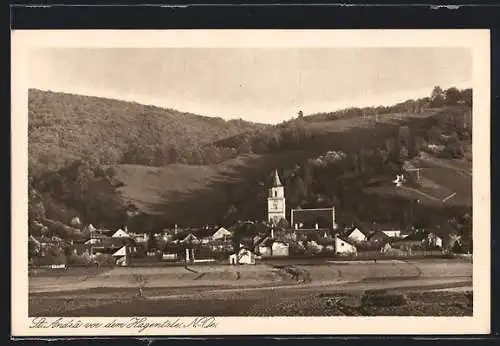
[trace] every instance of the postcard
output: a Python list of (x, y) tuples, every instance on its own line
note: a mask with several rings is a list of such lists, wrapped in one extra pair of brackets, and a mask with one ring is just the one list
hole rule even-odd
[(16, 30), (12, 32), (12, 216), (12, 336), (209, 335), (241, 335), (482, 334), (490, 331), (490, 43), (488, 30)]

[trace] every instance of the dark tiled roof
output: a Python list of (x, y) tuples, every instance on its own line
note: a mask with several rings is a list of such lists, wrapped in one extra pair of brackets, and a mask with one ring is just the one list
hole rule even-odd
[(370, 236), (368, 240), (372, 240), (372, 239), (376, 238), (384, 240), (384, 239), (388, 239), (390, 238), (387, 234), (383, 233), (380, 229), (380, 231), (377, 231)]
[(318, 224), (319, 228), (328, 229), (332, 229), (334, 225), (333, 224), (334, 211), (333, 208), (326, 208), (322, 209), (296, 209), (292, 210), (292, 216), (291, 218), (292, 228), (297, 224), (304, 224), (301, 228), (306, 229), (314, 229), (316, 224)]
[(411, 234), (406, 237), (402, 239), (397, 240), (394, 242), (400, 242), (417, 241), (421, 241), (425, 240), (428, 236), (429, 233), (427, 232), (417, 232), (412, 234)]

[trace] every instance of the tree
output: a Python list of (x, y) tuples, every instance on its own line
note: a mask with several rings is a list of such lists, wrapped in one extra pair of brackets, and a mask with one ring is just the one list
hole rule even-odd
[(156, 237), (155, 239), (154, 235), (151, 235), (148, 240), (147, 245), (148, 251), (157, 250), (158, 245), (157, 242)]
[(227, 224), (231, 224), (237, 221), (238, 214), (238, 210), (234, 204), (230, 205), (223, 219), (223, 222)]
[(471, 88), (467, 88), (469, 89), (465, 89), (460, 92), (460, 98), (464, 103), (466, 105), (470, 107), (472, 106), (473, 100), (473, 92)]
[(447, 89), (445, 93), (445, 103), (448, 105), (456, 105), (461, 98), (461, 93), (456, 87), (452, 87), (448, 89)]
[(432, 91), (431, 95), (430, 106), (433, 107), (442, 107), (444, 104), (445, 100), (445, 96), (443, 91), (440, 86), (435, 86)]
[(285, 218), (282, 218), (277, 222), (276, 227), (281, 230), (285, 230), (289, 228), (290, 226), (288, 222)]
[(38, 191), (37, 191), (33, 188), (29, 188), (28, 207), (28, 219), (31, 220), (43, 220), (45, 217), (45, 212), (46, 214), (45, 208), (42, 197)]
[(300, 206), (302, 202), (307, 196), (308, 191), (307, 190), (307, 186), (304, 181), (300, 176), (301, 175), (294, 176), (292, 188), (289, 195), (289, 205), (296, 207)]
[(238, 153), (241, 154), (247, 154), (252, 153), (252, 147), (249, 138), (245, 136), (240, 145), (238, 148)]

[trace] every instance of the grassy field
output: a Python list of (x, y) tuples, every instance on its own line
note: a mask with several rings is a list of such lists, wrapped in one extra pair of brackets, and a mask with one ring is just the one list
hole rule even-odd
[[(142, 210), (152, 214), (162, 215), (166, 220), (182, 220), (195, 226), (214, 223), (214, 217), (220, 216), (221, 212), (227, 212), (227, 207), (232, 203), (231, 198), (235, 185), (246, 186), (250, 189), (261, 188), (261, 193), (267, 193), (263, 183), (268, 176), (276, 167), (288, 167), (307, 158), (307, 153), (300, 150), (291, 150), (273, 154), (253, 154), (243, 155), (216, 165), (171, 165), (156, 168), (137, 165), (120, 165), (115, 167), (117, 178), (126, 184), (120, 190), (124, 200), (130, 201)], [(252, 208), (264, 212), (265, 197), (263, 194), (261, 208)], [(264, 218), (263, 214), (255, 217)], [(252, 195), (256, 191), (249, 191)]]
[(364, 293), (334, 293), (330, 294), (320, 293), (305, 293), (274, 291), (268, 291), (264, 293), (258, 292), (248, 292), (233, 293), (207, 299), (200, 299), (192, 298), (178, 299), (148, 300), (130, 296), (114, 299), (106, 298), (105, 303), (103, 298), (61, 298), (53, 300), (30, 298), (30, 307), (37, 307), (40, 316), (57, 316), (80, 317), (109, 316), (122, 317), (134, 315), (139, 316), (200, 316), (204, 315), (217, 316), (472, 316), (472, 295), (471, 291), (461, 292), (444, 291), (440, 292), (409, 292), (403, 293), (391, 292), (392, 295), (403, 296), (404, 304), (384, 303), (380, 304), (370, 304), (363, 301)]
[[(379, 118), (376, 123), (373, 118), (350, 118), (308, 123), (314, 137), (305, 150), (285, 150), (270, 154), (247, 154), (215, 165), (192, 165), (176, 164), (163, 167), (152, 167), (137, 165), (120, 165), (114, 166), (119, 180), (125, 184), (120, 190), (124, 200), (132, 202), (140, 209), (150, 214), (162, 215), (165, 220), (183, 220), (194, 225), (218, 223), (235, 199), (232, 195), (236, 189), (241, 193), (251, 194), (262, 193), (262, 205), (253, 205), (242, 212), (246, 217), (260, 219), (264, 217), (266, 191), (264, 182), (275, 168), (291, 168), (309, 158), (322, 154), (328, 150), (341, 150), (348, 151), (357, 150), (361, 146), (368, 148), (382, 144), (388, 138), (394, 135), (401, 124), (424, 122), (440, 110), (436, 109), (419, 115), (405, 114), (389, 114)], [(457, 162), (427, 157), (419, 166), (426, 167), (422, 172), (425, 185), (415, 190), (407, 189), (397, 189), (392, 186), (383, 186), (372, 188), (367, 188), (367, 192), (385, 195), (396, 195), (411, 199), (420, 198), (423, 203), (442, 204), (442, 199), (457, 191), (456, 196), (445, 202), (449, 204), (471, 205), (471, 176), (466, 174), (467, 170)]]
[[(97, 274), (79, 269), (71, 275), (54, 272), (52, 277), (42, 272), (30, 276), (29, 316), (91, 316), (110, 315), (115, 316), (144, 315), (148, 316), (205, 314), (218, 315), (260, 315), (279, 314), (289, 311), (299, 315), (334, 314), (339, 312), (327, 310), (325, 297), (319, 295), (330, 292), (333, 296), (348, 292), (356, 298), (367, 290), (384, 288), (392, 291), (405, 290), (409, 293), (421, 289), (436, 289), (462, 287), (470, 287), (472, 278), (472, 264), (465, 261), (456, 260), (385, 261), (375, 263), (353, 262), (346, 264), (314, 264), (235, 266), (224, 265), (194, 266), (187, 269), (182, 267), (162, 268), (116, 268)], [(409, 314), (414, 310), (417, 314), (427, 314), (432, 304), (418, 302), (420, 298), (416, 296), (415, 300), (409, 299), (403, 310), (390, 310), (394, 313)], [(461, 314), (458, 310), (442, 308), (452, 314)], [(286, 306), (292, 306), (296, 310), (286, 310)], [(465, 292), (455, 292), (459, 296), (464, 296)], [(446, 295), (450, 292), (439, 292)]]
[[(451, 205), (472, 206), (472, 170), (471, 163), (464, 160), (449, 160), (432, 157), (428, 155), (421, 155), (421, 157), (413, 161), (414, 166), (422, 168), (420, 172), (421, 178), (420, 187), (410, 187), (404, 186), (399, 188), (389, 184), (382, 186), (365, 188), (365, 192), (383, 195), (393, 195), (403, 197), (410, 199), (420, 199), (422, 203), (439, 206), (440, 205)], [(452, 198), (445, 199), (453, 194), (455, 194)]]

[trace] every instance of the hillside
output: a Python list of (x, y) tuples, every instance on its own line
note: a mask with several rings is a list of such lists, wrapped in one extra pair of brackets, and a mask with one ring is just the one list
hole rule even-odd
[[(270, 153), (240, 155), (236, 158), (211, 166), (171, 165), (159, 168), (125, 165), (116, 166), (115, 171), (119, 180), (125, 184), (120, 190), (124, 199), (136, 205), (144, 212), (161, 216), (168, 223), (191, 225), (220, 222), (226, 218), (228, 211), (234, 206), (239, 217), (258, 220), (265, 218), (267, 185), (266, 181), (273, 169), (278, 168), (283, 176), (290, 197), (296, 187), (295, 170), (305, 166), (320, 153), (333, 150), (341, 150), (350, 155), (357, 155), (359, 148), (374, 148), (382, 146), (397, 134), (400, 127), (407, 126), (418, 132), (426, 132), (446, 110), (434, 109), (418, 114), (392, 114), (378, 120), (354, 118), (305, 123), (311, 134), (311, 139), (302, 149), (276, 150)], [(385, 183), (380, 187), (363, 186), (358, 190), (351, 190), (344, 198), (344, 205), (340, 207), (347, 213), (363, 213), (352, 211), (360, 204), (365, 209), (377, 210), (376, 204), (383, 199), (397, 203), (418, 200), (425, 206), (438, 211), (449, 206), (468, 207), (472, 202), (472, 182), (469, 163), (465, 159), (450, 160), (422, 154), (410, 161), (417, 167), (423, 167), (421, 185), (417, 187), (396, 188), (391, 182), (394, 175), (389, 171), (381, 175)], [(343, 171), (333, 172), (322, 178), (321, 169), (316, 168), (317, 195), (326, 194), (325, 205), (334, 201), (327, 196), (340, 196), (339, 186), (333, 186), (328, 180), (342, 180), (346, 175)], [(218, 142), (218, 146), (234, 143), (241, 135)], [(442, 203), (443, 199), (455, 192), (455, 196)], [(309, 206), (317, 206), (317, 202), (313, 200)], [(361, 184), (365, 178), (356, 178)], [(290, 200), (289, 206), (297, 202)], [(315, 185), (314, 180), (308, 184)]]
[[(470, 106), (457, 103), (420, 107), (416, 110), (386, 107), (378, 114), (376, 108), (356, 116), (349, 113), (304, 116), (273, 126), (216, 119), (115, 100), (30, 90), (30, 170), (40, 173), (31, 184), (30, 215), (68, 222), (77, 214), (86, 222), (113, 228), (122, 226), (130, 210), (142, 212), (152, 220), (145, 229), (160, 229), (169, 225), (194, 226), (223, 223), (229, 225), (238, 220), (247, 219), (263, 220), (265, 216), (268, 178), (274, 169), (279, 170), (286, 189), (288, 207), (318, 207), (336, 205), (341, 222), (346, 224), (359, 220), (405, 224), (451, 218), (466, 213), (471, 204), (470, 145), (471, 139)], [(406, 161), (423, 168), (421, 184), (396, 188), (391, 182)], [(428, 153), (430, 145), (442, 148), (439, 153)], [(372, 184), (375, 177), (380, 182)]]
[(264, 210), (266, 203), (268, 178), (275, 167), (291, 167), (298, 162), (302, 162), (306, 157), (306, 151), (290, 151), (277, 154), (254, 154), (242, 155), (237, 158), (216, 165), (202, 166), (179, 164), (156, 168), (137, 165), (121, 165), (113, 167), (118, 179), (125, 184), (119, 190), (125, 201), (132, 203), (142, 211), (151, 214), (157, 215), (169, 222), (192, 226), (206, 224), (212, 224), (223, 221), (232, 204), (238, 210), (240, 215), (245, 215), (246, 219), (262, 219), (266, 217)]
[(379, 187), (367, 187), (364, 192), (388, 196), (397, 196), (409, 199), (418, 199), (422, 203), (436, 207), (451, 206), (472, 206), (472, 178), (471, 167), (467, 168), (462, 167), (468, 164), (462, 160), (453, 161), (430, 157), (427, 155), (421, 155), (413, 160), (414, 166), (420, 168), (420, 174), (421, 178), (419, 186), (413, 187), (409, 186), (405, 186), (398, 188), (391, 184), (387, 184)]
[(204, 116), (130, 102), (109, 99), (30, 89), (28, 106), (29, 114), (29, 147), (30, 169), (32, 173), (59, 168), (72, 160), (84, 158), (92, 159), (101, 164), (140, 164), (158, 166), (171, 163), (181, 163), (208, 164), (222, 161), (234, 155), (234, 150), (213, 147), (207, 148), (212, 142), (246, 132), (264, 128), (267, 126), (239, 120), (224, 121), (223, 119)]

